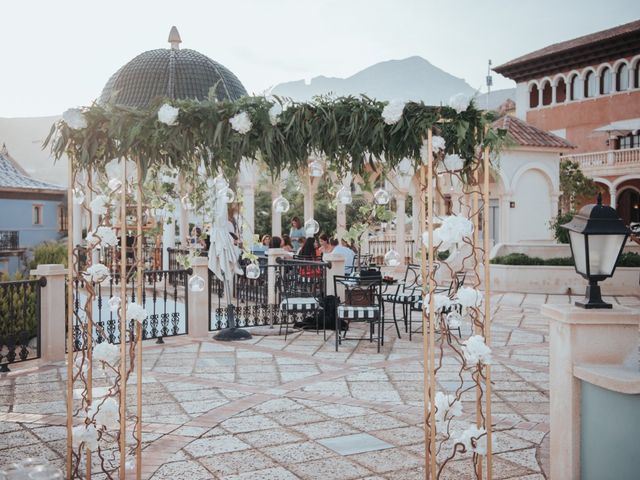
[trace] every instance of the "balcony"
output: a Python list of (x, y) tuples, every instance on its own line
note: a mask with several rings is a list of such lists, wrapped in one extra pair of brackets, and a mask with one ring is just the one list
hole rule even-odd
[(625, 149), (583, 153), (563, 156), (563, 159), (567, 159), (578, 163), (585, 174), (592, 177), (607, 176), (618, 176), (633, 173), (637, 173), (640, 166), (640, 148), (634, 148), (632, 149)]
[(0, 230), (0, 251), (11, 250), (15, 250), (19, 249), (19, 231), (8, 231)]

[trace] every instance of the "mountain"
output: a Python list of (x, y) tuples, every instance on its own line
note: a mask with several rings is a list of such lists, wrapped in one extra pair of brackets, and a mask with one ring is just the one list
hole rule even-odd
[(271, 89), (270, 94), (289, 97), (297, 101), (309, 101), (314, 95), (331, 94), (338, 96), (363, 94), (382, 100), (420, 100), (432, 105), (446, 104), (453, 95), (461, 93), (471, 96), (475, 93), (474, 89), (462, 79), (453, 76), (438, 68), (419, 56), (415, 56), (400, 60), (390, 60), (375, 64), (347, 78), (340, 78), (320, 76), (312, 78), (309, 85), (303, 80), (281, 83)]
[(49, 116), (45, 117), (19, 118), (0, 118), (0, 144), (4, 143), (12, 157), (33, 177), (37, 179), (60, 185), (67, 185), (67, 162), (65, 158), (55, 163), (48, 148), (43, 150), (42, 145), (48, 134), (53, 123), (59, 120), (60, 116)]
[[(492, 91), (488, 97), (487, 93), (478, 95), (476, 99), (476, 105), (482, 109), (497, 110), (506, 100), (510, 99), (515, 102), (516, 88), (510, 88), (508, 89), (503, 89)], [(488, 99), (488, 105), (486, 104)]]

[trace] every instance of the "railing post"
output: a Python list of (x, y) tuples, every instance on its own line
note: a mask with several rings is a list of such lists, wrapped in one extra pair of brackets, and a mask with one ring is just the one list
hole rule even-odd
[(267, 265), (268, 298), (268, 305), (276, 305), (276, 271), (275, 267), (277, 258), (280, 258), (286, 256), (288, 252), (283, 249), (270, 248), (266, 251), (268, 260)]
[(607, 165), (614, 165), (615, 161), (615, 152), (613, 151), (608, 151), (606, 155), (606, 161)]
[(65, 335), (66, 314), (65, 303), (65, 278), (67, 271), (62, 264), (41, 264), (29, 273), (34, 276), (46, 278), (46, 286), (41, 287), (40, 320), (41, 324), (40, 333), (40, 357), (47, 362), (64, 361), (66, 352)]
[(209, 332), (209, 319), (208, 296), (210, 291), (209, 287), (208, 260), (206, 257), (194, 257), (191, 265), (193, 272), (189, 279), (197, 275), (201, 277), (204, 281), (204, 289), (201, 291), (188, 290), (188, 317), (186, 320), (188, 323), (188, 337), (199, 338), (206, 337)]
[(334, 275), (344, 275), (345, 261), (345, 257), (339, 254), (335, 253), (329, 253), (323, 255), (323, 261), (331, 263), (331, 267), (327, 270), (327, 291), (329, 295), (338, 295), (343, 292), (336, 293), (334, 290)]

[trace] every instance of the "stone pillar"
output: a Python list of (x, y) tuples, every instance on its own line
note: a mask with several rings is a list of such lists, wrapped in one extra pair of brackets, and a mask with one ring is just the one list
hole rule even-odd
[(257, 165), (249, 160), (243, 159), (241, 162), (239, 171), (238, 186), (242, 193), (242, 201), (243, 205), (242, 218), (243, 223), (242, 228), (242, 239), (245, 246), (248, 247), (252, 245), (255, 232), (255, 191), (257, 184)]
[[(346, 205), (344, 205), (337, 201), (336, 214), (337, 238), (343, 238), (347, 231), (346, 218)], [(340, 188), (344, 188), (351, 189), (352, 176), (349, 172), (342, 180)]]
[(610, 199), (610, 206), (615, 209), (617, 205), (617, 190), (615, 186), (611, 186), (609, 189)]
[(339, 275), (345, 275), (345, 259), (342, 255), (333, 253), (323, 254), (323, 261), (331, 263), (331, 267), (327, 269), (327, 291), (329, 295), (336, 295), (340, 296), (341, 292), (336, 293), (334, 289), (334, 276)]
[(285, 250), (280, 248), (280, 249), (271, 248), (266, 251), (268, 262), (267, 274), (268, 286), (268, 304), (272, 305), (277, 303), (276, 267), (278, 258), (291, 256), (291, 254)]
[(184, 179), (181, 173), (178, 177), (178, 190), (180, 193), (180, 199), (178, 199), (177, 205), (179, 213), (179, 238), (181, 245), (185, 248), (189, 246), (189, 211), (185, 207), (182, 201), (182, 197), (186, 195), (186, 189), (184, 185)]
[(67, 271), (62, 264), (41, 264), (29, 273), (33, 276), (46, 278), (46, 284), (41, 290), (41, 330), (40, 334), (41, 348), (40, 357), (46, 362), (64, 361), (66, 352), (65, 333), (66, 318), (65, 311), (65, 278)]
[(188, 324), (188, 336), (194, 338), (199, 338), (206, 337), (209, 332), (209, 319), (208, 302), (209, 288), (208, 259), (205, 257), (195, 257), (192, 261), (192, 266), (193, 272), (190, 278), (199, 275), (204, 281), (205, 286), (204, 291), (196, 292), (189, 289), (188, 294), (188, 314), (187, 318)]
[(396, 194), (396, 244), (395, 249), (400, 254), (402, 265), (406, 263), (405, 253), (406, 249), (406, 231), (405, 226), (406, 222), (405, 207), (406, 194), (400, 192)]
[(282, 188), (280, 180), (276, 180), (273, 186), (272, 195), (272, 205), (271, 209), (272, 215), (272, 229), (271, 233), (273, 237), (274, 236), (282, 237), (282, 213), (276, 212), (273, 207), (273, 203), (282, 193)]
[(501, 221), (500, 229), (500, 243), (509, 243), (511, 238), (510, 231), (510, 203), (513, 196), (509, 193), (505, 193), (500, 196), (500, 223)]
[(162, 246), (163, 250), (162, 255), (162, 269), (169, 269), (169, 257), (168, 248), (175, 248), (175, 226), (173, 218), (169, 216), (168, 212), (163, 212), (162, 218), (160, 220), (162, 223)]
[(420, 248), (422, 237), (422, 233), (420, 230), (420, 198), (419, 194), (414, 194), (412, 198), (412, 234), (414, 242), (415, 242), (416, 250)]
[(314, 203), (315, 205), (314, 199), (316, 191), (318, 186), (319, 180), (311, 177), (306, 174), (306, 178), (303, 182), (304, 200), (304, 217), (303, 224), (308, 220), (314, 218)]
[(581, 388), (580, 381), (574, 375), (574, 367), (582, 365), (593, 364), (613, 366), (625, 365), (636, 370), (638, 366), (638, 330), (640, 323), (640, 313), (625, 307), (617, 306), (610, 310), (587, 310), (568, 304), (556, 305), (548, 304), (541, 307), (542, 313), (550, 319), (550, 354), (549, 373), (551, 444), (551, 479), (580, 479), (580, 424)]

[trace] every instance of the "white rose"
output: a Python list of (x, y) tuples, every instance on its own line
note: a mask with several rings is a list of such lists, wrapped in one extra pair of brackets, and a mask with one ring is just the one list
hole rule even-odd
[(462, 321), (462, 316), (458, 313), (454, 311), (453, 311), (448, 314), (447, 315), (445, 321), (446, 319), (447, 326), (451, 329), (457, 329), (461, 327)]
[(84, 274), (87, 279), (92, 282), (99, 283), (106, 281), (110, 279), (110, 273), (108, 268), (104, 265), (100, 263), (91, 265), (84, 273)]
[(462, 415), (462, 404), (458, 401), (454, 395), (449, 395), (442, 392), (437, 392), (435, 398), (436, 413), (435, 414), (436, 421), (441, 421)]
[(137, 303), (130, 302), (127, 306), (126, 315), (127, 320), (134, 320), (141, 323), (147, 318), (148, 314), (144, 307)]
[(97, 195), (90, 203), (90, 208), (93, 214), (98, 215), (103, 215), (107, 213), (108, 197), (104, 195)]
[(446, 142), (444, 138), (436, 135), (432, 137), (432, 148), (433, 152), (437, 154), (438, 152), (443, 151), (445, 150), (446, 146)]
[[(450, 306), (451, 302), (450, 298), (444, 294), (435, 294), (433, 298), (434, 312), (437, 312), (441, 310)], [(424, 309), (428, 312), (429, 310), (429, 298), (430, 298), (429, 294), (426, 294), (423, 300)]]
[(485, 429), (477, 428), (474, 424), (454, 437), (454, 442), (463, 444), (467, 452), (474, 452), (480, 455), (486, 455), (487, 446), (486, 443), (487, 433)]
[(467, 109), (470, 103), (470, 98), (463, 93), (459, 93), (449, 98), (449, 106), (457, 111), (457, 113), (461, 113)]
[(446, 171), (451, 172), (462, 170), (464, 163), (463, 159), (459, 155), (455, 154), (446, 155), (444, 159), (443, 165)]
[(462, 349), (465, 359), (470, 363), (474, 365), (480, 363), (488, 365), (492, 363), (491, 350), (485, 343), (484, 338), (480, 335), (473, 335), (463, 343)]
[(283, 110), (282, 106), (278, 103), (274, 103), (271, 107), (268, 112), (271, 125), (275, 126), (278, 124), (279, 118), (283, 111)]
[(72, 433), (73, 441), (73, 448), (79, 448), (83, 443), (85, 448), (94, 451), (98, 450), (98, 432), (93, 424), (87, 425), (84, 424), (73, 427)]
[(98, 425), (102, 425), (108, 428), (118, 428), (120, 416), (118, 403), (116, 401), (113, 397), (108, 397), (103, 402), (100, 400), (95, 400), (89, 409), (87, 415), (90, 420), (95, 420)]
[(76, 108), (70, 108), (63, 113), (62, 117), (64, 122), (72, 129), (76, 130), (83, 129), (87, 127), (87, 122), (85, 117), (81, 110)]
[(457, 291), (457, 295), (458, 303), (464, 307), (475, 307), (479, 306), (482, 302), (482, 293), (474, 288), (468, 287), (460, 287)]
[(104, 246), (115, 246), (118, 240), (115, 231), (111, 227), (103, 226), (99, 226), (95, 232), (91, 232), (87, 235), (86, 240), (89, 247), (92, 247), (99, 244), (99, 243)]
[(406, 104), (404, 101), (397, 100), (393, 100), (383, 107), (382, 115), (384, 122), (388, 125), (394, 124), (398, 122), (402, 116), (404, 108)]
[(179, 112), (179, 108), (174, 107), (168, 104), (163, 104), (158, 111), (157, 115), (158, 121), (165, 124), (170, 126), (176, 124), (178, 118)]
[(241, 112), (229, 119), (232, 128), (236, 131), (241, 134), (245, 134), (249, 132), (252, 127), (252, 123), (249, 116), (247, 112)]
[(92, 358), (92, 362), (104, 362), (110, 365), (115, 367), (119, 363), (120, 359), (120, 350), (118, 346), (109, 343), (105, 341), (93, 347)]

